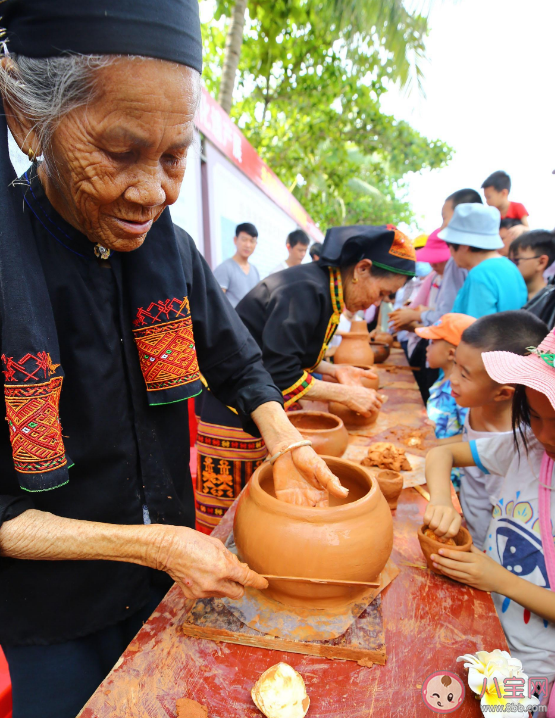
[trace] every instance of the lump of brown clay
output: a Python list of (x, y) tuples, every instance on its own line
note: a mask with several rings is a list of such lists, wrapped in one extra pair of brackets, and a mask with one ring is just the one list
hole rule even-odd
[(208, 718), (208, 710), (206, 707), (191, 699), (184, 698), (177, 700), (177, 718)]
[(252, 699), (259, 710), (268, 718), (304, 718), (308, 710), (310, 702), (302, 676), (289, 665), (282, 662), (273, 666), (262, 674), (251, 691)]
[(372, 466), (393, 471), (408, 471), (412, 470), (410, 463), (406, 457), (404, 449), (388, 442), (377, 442), (369, 446), (367, 457), (360, 462), (364, 466)]
[(434, 540), (447, 546), (456, 546), (455, 539), (446, 537), (445, 536), (441, 537), (435, 534), (435, 532), (429, 527), (422, 531), (424, 535)]

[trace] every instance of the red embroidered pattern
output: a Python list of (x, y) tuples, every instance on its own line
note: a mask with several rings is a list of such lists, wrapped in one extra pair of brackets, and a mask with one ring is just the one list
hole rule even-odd
[(66, 460), (59, 416), (59, 402), (63, 377), (55, 377), (46, 382), (29, 385), (5, 385), (6, 412), (9, 425), (14, 463), (16, 470), (22, 473), (39, 473), (51, 471), (66, 465)]
[[(139, 309), (134, 323), (138, 328), (134, 330), (135, 341), (138, 349), (141, 368), (148, 391), (157, 391), (183, 385), (201, 379), (196, 353), (188, 299), (175, 299), (153, 303), (146, 309)], [(170, 320), (170, 316), (182, 318)]]
[[(49, 353), (44, 352), (40, 352), (36, 355), (27, 353), (19, 362), (14, 361), (13, 357), (7, 357), (2, 353), (2, 361), (6, 367), (3, 371), (6, 381), (25, 381), (32, 380), (37, 381), (39, 378), (39, 373), (43, 371), (43, 379), (55, 373), (56, 369), (61, 365), (53, 364)], [(30, 362), (31, 366), (27, 368)]]

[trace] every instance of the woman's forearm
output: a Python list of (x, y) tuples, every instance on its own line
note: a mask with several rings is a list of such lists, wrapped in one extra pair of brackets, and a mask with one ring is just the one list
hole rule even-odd
[(335, 378), (336, 370), (336, 366), (330, 362), (326, 361), (327, 360), (322, 360), (319, 364), (314, 371), (317, 373), (330, 376)]
[(282, 406), (276, 402), (268, 402), (261, 405), (252, 413), (252, 417), (259, 429), (262, 437), (270, 454), (271, 455), (288, 445), (302, 440), (303, 438), (299, 431), (291, 424)]
[(116, 525), (63, 518), (46, 512), (35, 510), (28, 510), (16, 518), (6, 522), (0, 528), (0, 555), (17, 559), (36, 560), (108, 560), (129, 562), (154, 567), (161, 538), (158, 526), (127, 525)]

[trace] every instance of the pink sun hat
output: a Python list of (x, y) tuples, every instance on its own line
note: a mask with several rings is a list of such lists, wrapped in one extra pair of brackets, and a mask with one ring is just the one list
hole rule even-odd
[(530, 354), (526, 356), (516, 355), (510, 352), (500, 351), (482, 353), (482, 357), (487, 372), (494, 381), (503, 384), (519, 384), (535, 390), (545, 395), (555, 410), (555, 330), (552, 330), (537, 348), (529, 348)]
[(439, 228), (429, 235), (428, 239), (425, 246), (417, 250), (416, 257), (418, 262), (437, 263), (450, 260), (450, 251), (446, 243), (438, 237), (439, 231)]

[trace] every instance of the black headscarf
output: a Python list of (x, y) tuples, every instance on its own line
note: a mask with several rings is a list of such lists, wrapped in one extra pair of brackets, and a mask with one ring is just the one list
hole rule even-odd
[[(56, 327), (44, 275), (34, 240), (28, 212), (23, 212), (22, 187), (13, 185), (15, 174), (9, 158), (5, 116), (0, 115), (0, 304), (2, 359), (7, 416), (15, 466), (21, 487), (29, 491), (44, 491), (59, 487), (69, 481), (68, 467), (71, 463), (65, 453), (58, 409), (63, 377)], [(141, 55), (176, 62), (201, 71), (202, 63), (198, 0), (8, 0), (0, 5), (9, 51), (34, 58), (60, 56), (72, 53)], [(149, 404), (154, 405), (184, 400), (200, 392), (201, 387), (192, 329), (186, 283), (171, 217), (167, 209), (151, 229), (145, 242), (140, 248), (122, 257), (125, 270), (135, 280), (129, 283), (128, 297), (133, 310), (134, 334)]]
[(341, 267), (353, 265), (364, 259), (370, 259), (375, 266), (392, 272), (415, 277), (416, 255), (411, 241), (393, 225), (372, 226), (356, 225), (343, 227), (334, 227), (327, 230), (319, 263), (323, 266), (336, 266)]

